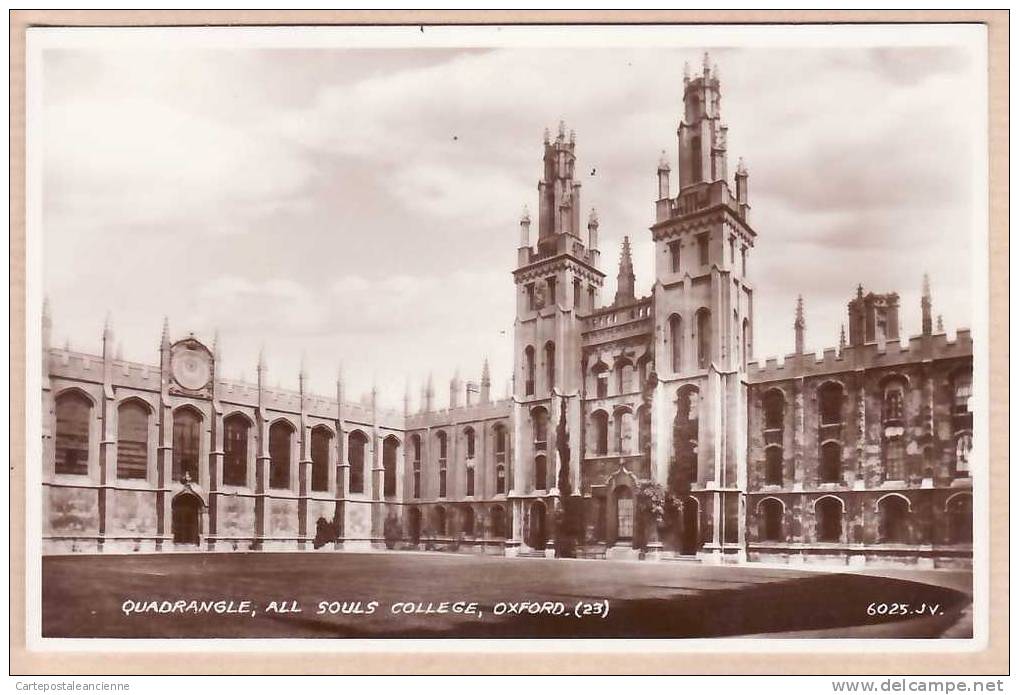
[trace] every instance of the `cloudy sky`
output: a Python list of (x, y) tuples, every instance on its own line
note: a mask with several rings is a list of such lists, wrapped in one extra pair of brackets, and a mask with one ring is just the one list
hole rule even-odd
[(314, 390), (330, 394), (340, 362), (354, 394), (377, 382), (386, 402), (397, 404), (409, 378), (415, 402), (422, 378), (434, 371), (440, 404), (453, 371), (474, 379), (487, 355), (499, 395), (510, 375), (514, 293), (511, 275), (522, 207), (535, 208), (544, 128), (563, 120), (576, 131), (583, 206), (599, 212), (606, 285), (602, 298), (612, 298), (620, 239), (628, 234), (633, 242), (638, 293), (650, 292), (652, 222), (656, 164), (663, 148), (674, 164), (684, 61), (698, 66), (704, 48), (720, 66), (731, 163), (743, 155), (750, 172), (751, 220), (759, 235), (750, 262), (756, 305), (756, 357), (791, 352), (795, 295), (805, 296), (809, 348), (834, 346), (854, 286), (901, 293), (903, 333), (919, 332), (919, 295), (923, 271), (931, 273), (935, 306), (949, 330), (972, 324), (971, 264), (974, 205), (982, 204), (973, 186), (975, 68), (968, 52), (951, 47), (585, 48), (202, 48), (161, 40), (129, 48), (48, 48), (43, 52), (40, 127), (44, 287), (52, 306), (55, 344), (95, 352), (108, 311), (125, 358), (154, 363), (164, 314), (176, 339), (190, 331), (207, 340), (219, 330), (225, 376), (253, 378), (258, 350), (264, 345), (272, 382), (293, 387), (303, 353)]

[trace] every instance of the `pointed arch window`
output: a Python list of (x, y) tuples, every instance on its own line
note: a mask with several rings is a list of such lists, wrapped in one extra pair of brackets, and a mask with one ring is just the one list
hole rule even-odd
[(525, 395), (534, 395), (535, 391), (535, 352), (533, 346), (527, 346), (524, 351), (525, 387)]
[(466, 459), (475, 459), (476, 442), (476, 438), (474, 429), (468, 426), (464, 431), (466, 455)]
[(329, 490), (329, 456), (332, 439), (332, 434), (327, 428), (319, 426), (312, 429), (311, 436), (311, 491), (316, 492), (324, 492)]
[(400, 443), (398, 439), (393, 436), (388, 436), (383, 442), (383, 494), (387, 497), (391, 497), (397, 495), (397, 459)]
[(608, 416), (606, 412), (602, 411), (597, 411), (592, 416), (592, 423), (594, 428), (595, 452), (598, 456), (607, 454), (608, 444)]
[(250, 423), (244, 416), (238, 413), (224, 418), (224, 448), (223, 483), (232, 486), (247, 486), (248, 447)]
[(124, 479), (143, 479), (147, 477), (148, 456), (149, 409), (136, 400), (129, 400), (120, 405), (118, 409), (117, 462), (117, 477)]
[(706, 308), (702, 308), (696, 313), (697, 327), (697, 353), (698, 367), (705, 370), (709, 365), (711, 357), (711, 312)]
[(413, 461), (412, 462), (413, 478), (413, 495), (415, 499), (420, 498), (421, 494), (421, 437), (416, 434), (411, 436)]
[(890, 495), (879, 501), (879, 541), (885, 543), (908, 543), (910, 534), (909, 523), (910, 510), (908, 502), (897, 495)]
[(439, 468), (438, 472), (439, 492), (439, 497), (447, 497), (447, 458), (448, 438), (446, 432), (441, 430), (436, 434), (437, 438), (439, 450)]
[(556, 348), (554, 343), (550, 341), (544, 346), (544, 351), (546, 378), (548, 390), (552, 391), (555, 385), (556, 373)]
[(534, 448), (537, 450), (545, 450), (547, 446), (548, 412), (542, 407), (537, 407), (532, 412), (532, 428), (534, 440)]
[(191, 480), (197, 482), (199, 478), (199, 464), (202, 418), (200, 414), (190, 407), (180, 407), (173, 414), (173, 442), (172, 479), (178, 481), (182, 479), (186, 473)]
[(366, 451), (368, 442), (367, 437), (363, 432), (356, 430), (348, 435), (349, 492), (354, 493), (364, 493)]
[(819, 481), (823, 483), (839, 483), (841, 480), (842, 470), (842, 448), (840, 443), (835, 441), (828, 441), (821, 445), (820, 452)]
[(781, 446), (774, 445), (765, 448), (765, 484), (782, 486), (783, 482), (783, 450)]
[(770, 498), (762, 501), (758, 507), (760, 514), (760, 521), (761, 525), (759, 530), (762, 540), (771, 541), (785, 541), (785, 535), (783, 525), (784, 507), (778, 499)]
[(73, 391), (60, 395), (55, 401), (56, 432), (55, 437), (55, 473), (60, 474), (86, 475), (88, 471), (89, 447), (89, 439), (92, 405), (88, 398), (78, 392)]
[(838, 499), (831, 497), (825, 497), (816, 501), (815, 508), (815, 515), (816, 533), (818, 541), (825, 542), (840, 542), (842, 535), (842, 519), (843, 511), (842, 504)]
[(270, 426), (269, 437), (270, 471), (269, 487), (275, 489), (286, 489), (290, 487), (292, 441), (293, 429), (287, 421), (279, 421)]
[(534, 486), (535, 490), (543, 491), (547, 489), (547, 458), (543, 455), (537, 455), (534, 460)]

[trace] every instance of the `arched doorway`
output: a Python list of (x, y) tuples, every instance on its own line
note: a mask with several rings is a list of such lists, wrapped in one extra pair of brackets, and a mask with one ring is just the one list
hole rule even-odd
[(629, 487), (623, 486), (616, 489), (615, 497), (616, 499), (616, 543), (622, 543), (632, 542), (634, 535), (634, 502), (632, 490)]
[(183, 492), (175, 497), (172, 502), (172, 530), (174, 542), (178, 544), (185, 544), (198, 545), (200, 540), (200, 518), (202, 503), (199, 497), (191, 493)]
[(543, 502), (536, 501), (531, 504), (529, 526), (529, 545), (535, 549), (543, 550), (547, 542), (546, 519), (546, 508)]
[(695, 555), (699, 545), (699, 505), (695, 498), (689, 497), (683, 501), (682, 518), (682, 525), (680, 537), (680, 553), (684, 555)]

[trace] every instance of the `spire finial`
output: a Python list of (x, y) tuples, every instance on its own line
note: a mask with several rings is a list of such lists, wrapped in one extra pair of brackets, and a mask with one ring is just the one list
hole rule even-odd
[(619, 269), (617, 277), (617, 287), (615, 299), (616, 304), (632, 303), (635, 299), (635, 277), (633, 268), (630, 244), (628, 236), (624, 236), (621, 248)]
[(923, 275), (922, 286), (922, 292), (924, 297), (931, 298), (931, 291), (929, 274), (925, 271)]
[(265, 351), (264, 344), (259, 347), (257, 367), (257, 371), (261, 373), (266, 369)]
[(524, 205), (522, 209), (521, 216), (520, 220), (521, 224), (529, 224), (531, 220), (530, 219), (528, 206)]
[(804, 308), (802, 295), (798, 295), (796, 305), (794, 325), (795, 349), (796, 354), (803, 354), (805, 349), (805, 329)]
[(220, 335), (218, 327), (214, 330), (213, 341), (213, 355), (214, 359), (218, 361), (221, 355)]
[(589, 215), (588, 224), (589, 227), (597, 227), (599, 224), (599, 220), (596, 208), (592, 207)]
[(684, 61), (683, 69), (683, 73), (684, 81), (689, 81), (691, 74), (690, 65), (689, 61)]
[(840, 327), (839, 350), (840, 354), (844, 351), (846, 347), (846, 342), (845, 325), (843, 322)]
[(560, 119), (558, 125), (558, 139), (562, 140), (565, 136), (566, 125), (564, 119)]
[(932, 320), (932, 301), (929, 275), (925, 272), (923, 275), (921, 304), (922, 324), (922, 334), (926, 336), (931, 335), (933, 331)]
[(490, 370), (488, 358), (486, 357), (483, 362), (482, 372), (481, 379), (482, 384), (490, 384), (491, 380), (490, 374)]
[(662, 149), (658, 164), (658, 171), (669, 171), (670, 167), (666, 150)]
[(710, 71), (710, 57), (708, 51), (704, 51), (702, 61), (702, 68), (704, 75), (708, 75)]
[(748, 173), (744, 158), (740, 156), (737, 162), (737, 173), (741, 175), (747, 175)]
[(549, 128), (545, 127), (543, 131), (543, 142), (546, 146), (550, 143), (550, 133)]

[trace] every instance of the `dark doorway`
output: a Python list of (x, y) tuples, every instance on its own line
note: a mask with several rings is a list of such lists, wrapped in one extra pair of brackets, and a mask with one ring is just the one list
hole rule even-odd
[(421, 533), (421, 513), (419, 509), (413, 506), (409, 511), (408, 520), (409, 529), (408, 530), (408, 534), (412, 542), (416, 544), (420, 541)]
[(200, 533), (200, 513), (202, 504), (200, 499), (195, 495), (187, 493), (181, 493), (172, 501), (172, 528), (174, 543), (198, 545)]
[(531, 547), (537, 550), (544, 550), (547, 541), (546, 520), (546, 509), (544, 503), (537, 501), (532, 504), (530, 512), (530, 543)]
[(698, 548), (699, 530), (699, 504), (692, 498), (688, 498), (684, 501), (682, 513), (682, 525), (680, 541), (680, 553), (684, 555), (695, 555)]

